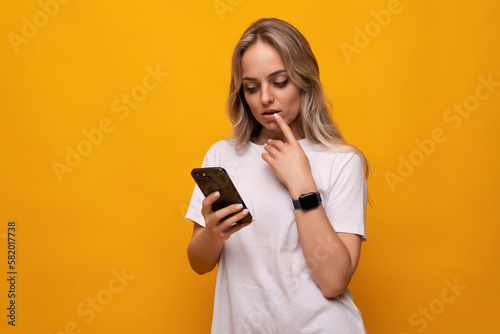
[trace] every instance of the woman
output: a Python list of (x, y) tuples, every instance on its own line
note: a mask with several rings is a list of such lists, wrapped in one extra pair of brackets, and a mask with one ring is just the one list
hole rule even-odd
[(238, 203), (213, 212), (211, 205), (220, 195), (216, 192), (205, 197), (196, 186), (185, 218), (195, 221), (192, 239), (188, 247), (188, 255), (192, 268), (201, 275), (218, 266), (212, 326), (212, 333), (364, 333), (363, 321), (347, 287), (358, 263), (362, 241), (366, 240), (365, 216), (367, 195), (366, 174), (369, 169), (366, 159), (358, 149), (346, 143), (329, 114), (319, 76), (319, 68), (308, 43), (299, 31), (286, 22), (276, 19), (262, 19), (252, 24), (244, 33), (233, 52), (231, 85), (228, 101), (229, 116), (233, 125), (233, 137), (215, 143), (206, 154), (202, 167), (225, 167), (255, 220), (249, 224), (233, 224), (249, 213)]

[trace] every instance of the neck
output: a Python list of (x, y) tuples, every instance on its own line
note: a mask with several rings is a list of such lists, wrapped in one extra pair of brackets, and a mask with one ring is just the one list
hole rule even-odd
[[(270, 139), (276, 140), (280, 140), (286, 143), (287, 141), (282, 131), (280, 130), (272, 131), (274, 130), (268, 130), (264, 128), (259, 135), (254, 141), (255, 144), (262, 145), (266, 143)], [(292, 129), (293, 134), (297, 141), (304, 138), (299, 132)]]

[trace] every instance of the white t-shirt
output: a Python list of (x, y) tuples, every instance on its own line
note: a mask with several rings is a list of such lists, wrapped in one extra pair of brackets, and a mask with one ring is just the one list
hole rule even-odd
[[(360, 312), (354, 304), (349, 289), (335, 298), (326, 298), (313, 279), (302, 251), (289, 192), (260, 155), (265, 152), (263, 146), (250, 143), (237, 153), (232, 140), (221, 140), (213, 145), (206, 154), (202, 167), (223, 167), (228, 173), (255, 221), (250, 225), (235, 233), (225, 242), (218, 266), (212, 325), (212, 333), (221, 334), (238, 333), (324, 333), (333, 334), (366, 333)], [(308, 157), (315, 182), (323, 200), (322, 204), (335, 231), (359, 234), (366, 240), (366, 211), (367, 187), (362, 159), (354, 153), (329, 150), (320, 150), (305, 139), (298, 140)], [(196, 185), (185, 217), (202, 226), (206, 225), (200, 210), (204, 196)], [(319, 258), (307, 259), (310, 265), (316, 264)], [(323, 246), (328, 251), (328, 242)]]

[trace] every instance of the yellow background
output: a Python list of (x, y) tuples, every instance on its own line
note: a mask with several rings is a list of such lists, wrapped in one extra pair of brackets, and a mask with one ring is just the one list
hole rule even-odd
[[(376, 175), (368, 183), (373, 203), (368, 212), (368, 240), (363, 246), (360, 264), (350, 288), (369, 333), (499, 333), (499, 220), (494, 208), (500, 196), (498, 134), (500, 86), (459, 124), (444, 120), (447, 110), (473, 96), (482, 76), (500, 82), (500, 7), (497, 1), (446, 1), (402, 0), (397, 7), (394, 1), (270, 1), (266, 0), (120, 1), (71, 1), (54, 7), (54, 0), (40, 1), (51, 4), (52, 16), (44, 15), (39, 1), (5, 2), (1, 11), (0, 71), (1, 75), (0, 251), (0, 328), (3, 333), (207, 333), (210, 329), (215, 273), (198, 277), (189, 267), (185, 251), (193, 226), (183, 218), (194, 184), (188, 172), (201, 164), (205, 152), (213, 142), (225, 137), (231, 128), (224, 111), (228, 89), (231, 51), (245, 28), (259, 17), (277, 17), (291, 22), (307, 37), (318, 59), (326, 92), (335, 104), (334, 113), (346, 138), (365, 152)], [(7, 326), (7, 223), (13, 220), (17, 223), (17, 327)], [(106, 118), (113, 127), (81, 162), (59, 180), (52, 163), (66, 164), (67, 147), (75, 149), (87, 139), (82, 131), (97, 129)], [(434, 129), (442, 129), (445, 137), (406, 177), (391, 186), (387, 174), (397, 174), (401, 159), (421, 159), (416, 142), (430, 138)], [(111, 106), (123, 94), (139, 93), (150, 68), (166, 73), (126, 117)], [(107, 302), (91, 321), (76, 310), (96, 296)], [(340, 45), (355, 46), (357, 31), (371, 28), (368, 44), (346, 58)], [(451, 303), (442, 300), (446, 282), (457, 282), (463, 287)], [(398, 11), (385, 26), (377, 26), (373, 13), (395, 7)], [(29, 37), (16, 47), (12, 36), (22, 37), (24, 24), (39, 22), (35, 31), (24, 28)], [(113, 273), (124, 270), (130, 279), (121, 288)], [(433, 308), (428, 319), (418, 313)], [(445, 290), (449, 302), (453, 294)]]

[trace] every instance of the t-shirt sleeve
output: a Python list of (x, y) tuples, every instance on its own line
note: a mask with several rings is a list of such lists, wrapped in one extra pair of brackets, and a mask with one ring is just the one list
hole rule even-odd
[[(198, 186), (195, 184), (189, 205), (186, 213), (185, 218), (190, 220), (204, 227), (205, 225), (205, 221), (203, 215), (201, 214), (202, 202), (205, 197)], [(201, 166), (202, 168), (207, 167), (213, 167), (213, 159), (212, 148), (207, 151)]]
[(367, 241), (366, 225), (367, 182), (365, 177), (364, 162), (359, 155), (353, 153), (341, 168), (338, 176), (329, 190), (328, 199), (324, 206), (327, 215), (333, 227), (336, 232), (341, 232), (357, 234), (362, 236), (362, 241)]

